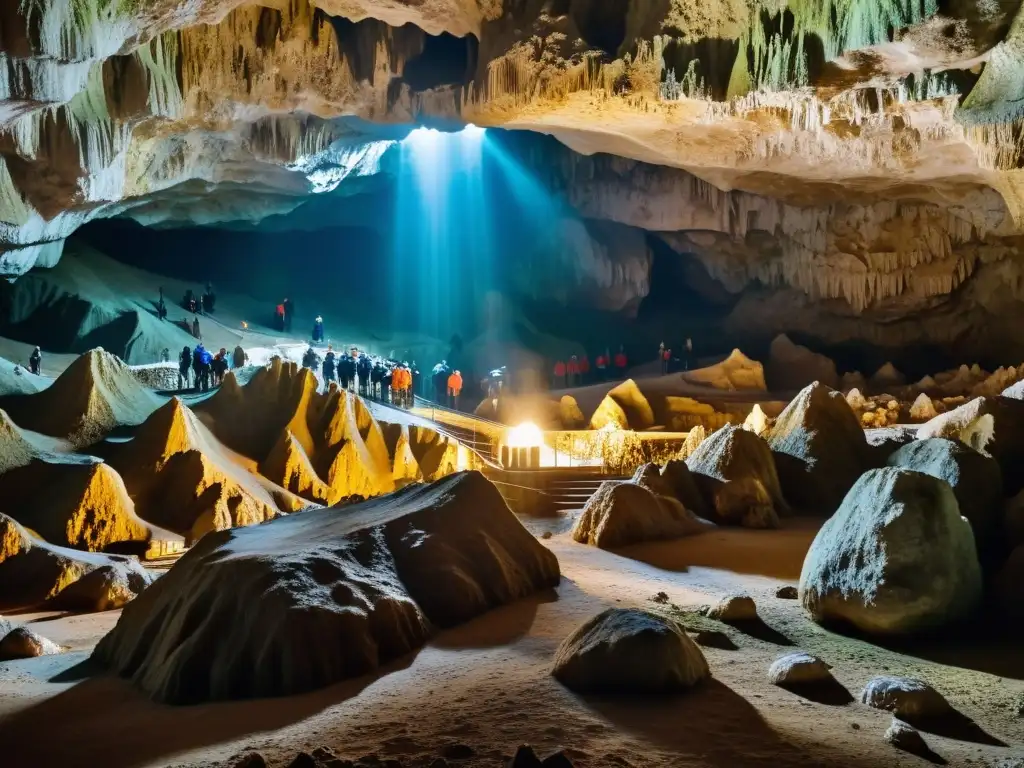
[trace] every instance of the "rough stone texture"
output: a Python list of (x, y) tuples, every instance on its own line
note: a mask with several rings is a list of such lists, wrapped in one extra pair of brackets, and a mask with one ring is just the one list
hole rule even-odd
[(602, 612), (573, 631), (561, 644), (555, 654), (552, 674), (567, 687), (579, 693), (665, 693), (688, 689), (710, 675), (708, 664), (699, 648), (673, 620), (654, 613), (638, 609), (613, 609)]
[[(159, 701), (176, 703), (295, 694), (368, 672), (424, 643), (435, 628), (456, 625), (495, 607), (559, 583), (556, 557), (525, 530), (505, 504), (496, 488), (477, 472), (456, 474), (430, 485), (411, 485), (395, 493), (345, 508), (344, 513), (313, 510), (275, 519), (265, 524), (209, 534), (124, 612), (116, 627), (96, 646), (94, 657)], [(464, 524), (470, 514), (474, 525)]]
[(939, 626), (963, 618), (974, 608), (981, 596), (981, 573), (970, 525), (961, 515), (949, 484), (925, 474), (902, 469), (886, 468), (868, 471), (857, 481), (836, 513), (822, 526), (805, 557), (800, 580), (800, 597), (804, 607), (815, 621), (847, 623), (867, 633), (904, 634)]
[(708, 367), (684, 372), (682, 377), (688, 382), (707, 385), (717, 389), (732, 391), (743, 390), (764, 391), (766, 387), (763, 365), (747, 357), (738, 349), (734, 349), (725, 360)]
[(708, 515), (708, 508), (707, 501), (701, 493), (692, 472), (684, 459), (671, 459), (661, 469), (661, 476), (672, 490), (673, 494), (683, 505), (687, 509), (702, 517)]
[(709, 609), (707, 617), (727, 623), (738, 623), (754, 621), (758, 620), (756, 605), (751, 597), (747, 595), (731, 595), (725, 597)]
[(695, 449), (686, 462), (704, 496), (708, 499), (718, 521), (752, 527), (778, 527), (778, 511), (785, 511), (787, 506), (783, 498), (773, 457), (767, 443), (756, 434), (731, 425), (722, 428), (707, 438)]
[(771, 683), (781, 686), (802, 686), (832, 682), (831, 666), (815, 656), (802, 652), (797, 652), (784, 655), (775, 660), (770, 666), (768, 672), (768, 678)]
[(931, 751), (918, 730), (908, 724), (894, 718), (883, 736), (884, 740), (899, 749), (920, 756), (930, 756)]
[(944, 697), (928, 684), (918, 679), (890, 676), (881, 676), (870, 679), (862, 691), (860, 698), (862, 703), (875, 708), (889, 711), (899, 718), (912, 721), (931, 718), (941, 717), (950, 713), (952, 709)]
[(938, 415), (934, 405), (931, 399), (926, 394), (922, 392), (917, 397), (911, 406), (909, 413), (912, 419), (916, 421), (926, 421), (932, 419)]
[(591, 418), (590, 425), (592, 429), (599, 429), (611, 426), (621, 429), (643, 430), (655, 425), (655, 416), (650, 404), (633, 379), (628, 379), (610, 390), (600, 404)]
[(869, 458), (864, 432), (841, 394), (817, 381), (802, 390), (787, 406), (776, 420), (767, 438), (775, 459), (783, 492), (789, 502), (802, 509), (820, 514), (830, 514), (837, 508), (849, 489), (868, 466)]
[(826, 356), (814, 353), (806, 347), (794, 343), (783, 333), (772, 339), (766, 371), (766, 380), (769, 388), (773, 390), (793, 390), (800, 389), (816, 381), (834, 389), (840, 388), (840, 379), (834, 362)]
[[(61, 600), (68, 600), (68, 610), (95, 611), (120, 607), (137, 595), (153, 581), (154, 575), (141, 567), (135, 559), (124, 556), (82, 552), (53, 545), (34, 537), (11, 518), (0, 513), (0, 607), (33, 607), (51, 599), (59, 609)], [(69, 590), (68, 597), (63, 594)]]
[(611, 549), (641, 542), (677, 538), (705, 531), (708, 526), (675, 499), (657, 495), (642, 485), (610, 481), (603, 483), (587, 502), (572, 528), (572, 536), (575, 541), (605, 549)]
[(62, 649), (59, 645), (24, 626), (20, 626), (12, 630), (0, 638), (0, 661), (35, 657), (60, 653)]
[(929, 438), (912, 442), (892, 453), (887, 462), (888, 466), (899, 467), (924, 473), (945, 481), (953, 490), (960, 512), (971, 524), (975, 539), (980, 549), (985, 549), (998, 527), (1003, 503), (1001, 471), (995, 460), (957, 442), (942, 438)]

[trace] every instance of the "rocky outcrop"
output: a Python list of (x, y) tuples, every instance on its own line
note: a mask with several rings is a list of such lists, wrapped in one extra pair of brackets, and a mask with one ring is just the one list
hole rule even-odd
[(773, 453), (783, 492), (789, 502), (805, 511), (827, 515), (833, 512), (869, 463), (868, 449), (863, 430), (842, 395), (817, 381), (802, 390), (779, 415), (767, 436), (768, 443)]
[(956, 499), (947, 482), (927, 475), (894, 467), (867, 471), (850, 490), (839, 509), (819, 530), (804, 560), (799, 586), (801, 603), (815, 621), (850, 625), (866, 633), (889, 635), (914, 633), (960, 620), (974, 609), (981, 597), (981, 574), (970, 524), (960, 514)]
[(706, 529), (706, 525), (676, 499), (657, 495), (643, 485), (610, 481), (603, 483), (587, 502), (572, 528), (572, 536), (575, 541), (605, 549), (611, 549), (641, 542), (677, 538), (698, 533)]
[[(494, 486), (477, 472), (457, 474), (430, 485), (412, 485), (395, 493), (346, 508), (344, 515), (308, 510), (261, 525), (214, 533), (205, 537), (123, 613), (116, 627), (97, 645), (93, 657), (159, 701), (183, 704), (214, 700), (290, 695), (363, 674), (422, 645), (436, 629), (462, 623), (485, 611), (559, 583), (556, 557), (521, 526)], [(467, 514), (472, 514), (473, 526), (464, 525)]]
[(613, 608), (595, 616), (572, 632), (560, 645), (555, 656), (552, 673), (564, 685), (579, 693), (651, 694), (677, 692), (691, 688), (710, 675), (708, 664), (699, 648), (675, 622), (658, 614), (638, 609), (617, 609)]
[(703, 368), (685, 372), (682, 375), (685, 380), (691, 383), (708, 385), (714, 388), (731, 391), (743, 390), (764, 391), (766, 387), (763, 367), (760, 363), (745, 356), (739, 349), (734, 349), (729, 356), (719, 363)]
[(590, 419), (590, 429), (614, 428), (640, 430), (647, 429), (655, 424), (655, 414), (646, 397), (633, 379), (628, 379), (609, 390)]
[(59, 645), (26, 627), (22, 626), (13, 629), (5, 635), (0, 636), (0, 661), (29, 658), (60, 653), (62, 649)]
[(751, 432), (735, 426), (726, 426), (706, 438), (685, 461), (705, 498), (709, 499), (716, 521), (758, 528), (778, 527), (778, 514), (788, 509), (783, 497), (772, 453), (765, 441)]
[(834, 389), (840, 388), (840, 380), (835, 364), (830, 358), (813, 352), (806, 347), (794, 343), (784, 334), (779, 334), (771, 343), (766, 371), (766, 379), (769, 388), (773, 390), (793, 390), (800, 389), (816, 381)]

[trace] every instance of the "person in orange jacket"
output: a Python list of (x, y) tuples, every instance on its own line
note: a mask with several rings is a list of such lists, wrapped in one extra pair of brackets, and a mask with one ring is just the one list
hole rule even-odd
[(449, 376), (447, 384), (448, 388), (449, 405), (453, 408), (458, 409), (458, 403), (460, 394), (463, 384), (463, 380), (459, 370), (454, 370), (452, 374)]

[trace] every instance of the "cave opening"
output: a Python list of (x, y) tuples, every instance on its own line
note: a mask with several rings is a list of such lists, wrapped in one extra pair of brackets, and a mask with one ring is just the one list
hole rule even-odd
[(672, 71), (675, 80), (683, 90), (682, 95), (693, 96), (687, 89), (691, 87), (701, 87), (706, 95), (717, 101), (725, 100), (734, 63), (739, 50), (739, 41), (730, 39), (707, 38), (694, 43), (687, 43), (677, 39), (670, 40), (665, 46), (663, 51), (666, 73)]
[(627, 16), (629, 9), (629, 0), (577, 0), (572, 4), (571, 15), (583, 39), (588, 45), (601, 49), (614, 58), (625, 41)]
[(479, 50), (479, 40), (473, 35), (458, 37), (446, 32), (439, 35), (425, 35), (422, 50), (420, 54), (406, 62), (402, 78), (414, 91), (423, 91), (444, 86), (466, 86), (472, 81), (476, 70)]

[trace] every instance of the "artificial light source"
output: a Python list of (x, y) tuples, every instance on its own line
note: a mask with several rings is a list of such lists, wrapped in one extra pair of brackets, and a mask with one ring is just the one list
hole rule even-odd
[(486, 130), (473, 124), (468, 124), (458, 132), (446, 132), (423, 126), (413, 129), (403, 141), (411, 145), (420, 146), (435, 144), (447, 136), (457, 140), (481, 140)]
[(540, 446), (544, 444), (544, 438), (542, 430), (536, 425), (531, 422), (525, 422), (509, 430), (506, 436), (506, 444), (511, 448), (527, 448), (536, 446)]

